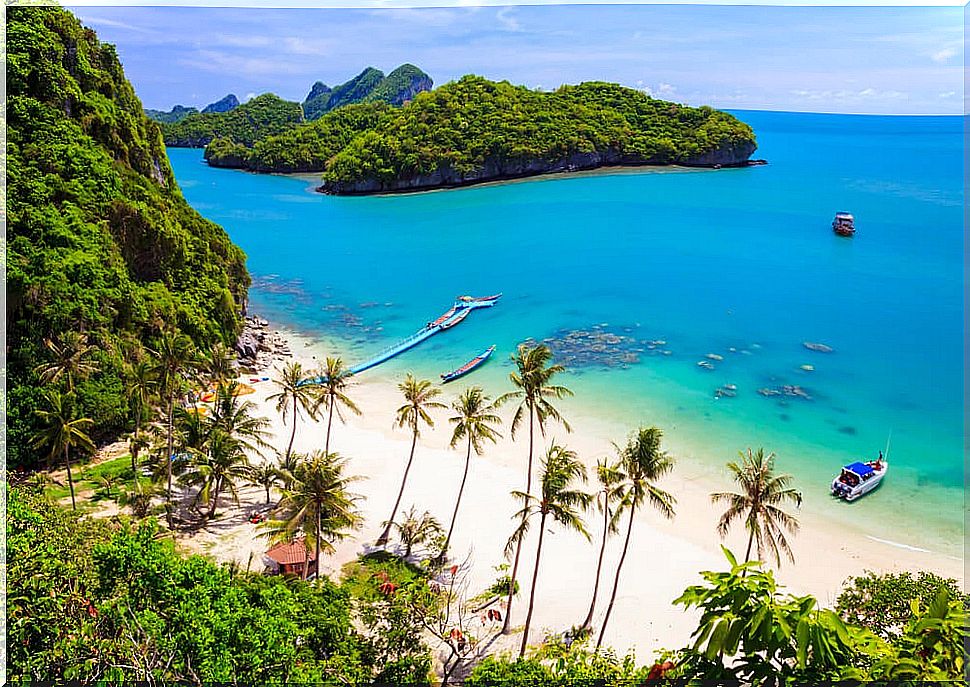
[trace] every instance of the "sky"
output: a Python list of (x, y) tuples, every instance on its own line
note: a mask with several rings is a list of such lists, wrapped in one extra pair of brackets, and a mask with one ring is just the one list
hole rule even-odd
[(231, 92), (242, 100), (266, 92), (302, 102), (315, 80), (334, 86), (372, 65), (386, 73), (405, 61), (421, 67), (438, 85), (471, 73), (544, 90), (592, 79), (617, 82), (675, 102), (723, 108), (882, 114), (963, 114), (963, 7), (827, 7), (660, 5), (465, 6), (393, 9), (270, 9), (198, 7), (82, 7), (67, 5), (105, 41), (116, 44), (127, 74), (146, 107), (169, 110), (174, 104), (203, 106)]

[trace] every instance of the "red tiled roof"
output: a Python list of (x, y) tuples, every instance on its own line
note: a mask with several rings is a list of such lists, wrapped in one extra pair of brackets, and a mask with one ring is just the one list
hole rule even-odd
[(304, 563), (308, 558), (308, 551), (306, 546), (304, 540), (300, 539), (289, 543), (281, 543), (274, 546), (266, 552), (266, 556), (270, 558), (279, 564), (287, 564)]

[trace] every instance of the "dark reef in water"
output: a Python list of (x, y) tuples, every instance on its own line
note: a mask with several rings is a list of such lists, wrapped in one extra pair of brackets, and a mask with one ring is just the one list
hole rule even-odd
[(534, 339), (527, 339), (524, 343), (528, 345), (545, 344), (550, 348), (556, 361), (564, 365), (569, 369), (577, 369), (597, 367), (604, 368), (625, 368), (640, 362), (643, 356), (668, 356), (672, 354), (665, 340), (638, 339), (635, 335), (636, 327), (626, 326), (613, 329), (606, 323), (592, 325), (587, 329), (561, 330), (539, 342)]

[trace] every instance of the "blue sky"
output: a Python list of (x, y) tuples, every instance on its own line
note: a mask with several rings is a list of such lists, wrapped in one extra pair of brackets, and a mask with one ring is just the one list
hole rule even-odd
[(957, 114), (963, 112), (963, 7), (810, 7), (667, 5), (468, 7), (391, 9), (259, 9), (184, 7), (74, 7), (70, 8), (105, 41), (116, 43), (128, 76), (146, 106), (168, 110), (174, 103), (202, 106), (232, 92), (242, 99), (268, 90), (288, 99), (303, 100), (313, 81), (338, 84), (371, 65), (388, 72), (402, 62), (415, 63), (441, 84), (470, 72), (542, 89), (585, 80), (607, 80), (646, 90), (655, 96), (694, 105), (709, 104), (723, 108), (895, 114)]

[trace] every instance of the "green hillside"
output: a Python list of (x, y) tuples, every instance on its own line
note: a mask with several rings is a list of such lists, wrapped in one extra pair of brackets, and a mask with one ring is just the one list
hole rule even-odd
[(230, 137), (238, 143), (250, 146), (258, 139), (278, 134), (303, 122), (303, 112), (299, 103), (284, 100), (273, 94), (267, 92), (227, 112), (214, 112), (193, 114), (176, 123), (162, 126), (165, 144), (174, 147), (203, 147), (216, 137)]
[(173, 176), (157, 124), (149, 120), (125, 76), (114, 47), (103, 43), (68, 12), (54, 7), (13, 7), (7, 11), (8, 175), (7, 188), (8, 460), (12, 466), (31, 463), (30, 443), (41, 393), (36, 367), (52, 358), (45, 341), (58, 342), (71, 332), (83, 333), (93, 346), (97, 373), (78, 381), (76, 393), (82, 414), (94, 419), (94, 439), (106, 439), (122, 428), (127, 412), (122, 371), (124, 362), (135, 358), (167, 328), (187, 333), (199, 346), (235, 339), (249, 281), (243, 254), (230, 240), (222, 228), (204, 219), (185, 202)]

